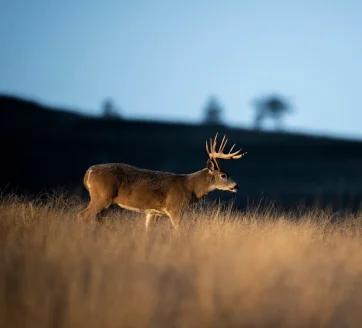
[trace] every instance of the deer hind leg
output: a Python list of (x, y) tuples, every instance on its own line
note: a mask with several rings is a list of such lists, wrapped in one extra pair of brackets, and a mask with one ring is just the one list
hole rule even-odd
[(83, 221), (81, 220), (95, 217), (94, 218), (104, 209), (108, 208), (112, 203), (112, 199), (108, 198), (91, 198), (91, 199), (87, 207), (83, 210), (79, 212), (78, 217), (78, 221)]
[(180, 231), (180, 227), (182, 219), (182, 212), (180, 210), (176, 210), (168, 213), (168, 215), (171, 221), (172, 225), (175, 230), (175, 231), (179, 232)]
[(180, 231), (180, 227), (181, 219), (179, 217), (171, 216), (170, 217), (170, 218), (172, 225), (175, 230), (175, 231), (179, 232)]
[(158, 216), (153, 214), (146, 214), (145, 227), (146, 231), (150, 231), (149, 230), (151, 226), (154, 227), (158, 220)]

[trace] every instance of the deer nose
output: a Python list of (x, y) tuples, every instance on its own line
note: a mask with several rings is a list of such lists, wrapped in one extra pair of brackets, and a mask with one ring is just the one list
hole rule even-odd
[(238, 186), (239, 185), (235, 184), (234, 189), (237, 190), (238, 190)]

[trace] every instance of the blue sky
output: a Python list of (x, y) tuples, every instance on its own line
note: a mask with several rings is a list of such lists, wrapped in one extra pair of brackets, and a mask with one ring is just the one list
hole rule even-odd
[(276, 92), (286, 96), (295, 103), (296, 111), (285, 119), (286, 129), (362, 138), (362, 101), (361, 95), (362, 75), (362, 1), (308, 1), (257, 0), (245, 1), (187, 1), (141, 1), (77, 1), (13, 0), (0, 2), (0, 91), (35, 99), (48, 104), (96, 114), (100, 112), (101, 104), (106, 97), (111, 97), (121, 109), (124, 116), (129, 117), (196, 122), (202, 120), (202, 111), (209, 96), (215, 95), (225, 109), (225, 122), (233, 126), (250, 127), (254, 118), (251, 102), (254, 98)]

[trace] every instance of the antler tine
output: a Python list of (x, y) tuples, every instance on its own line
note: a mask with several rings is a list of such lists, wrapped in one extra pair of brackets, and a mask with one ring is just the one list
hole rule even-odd
[(211, 137), (209, 141), (210, 143), (209, 147), (210, 145), (210, 155), (212, 155), (213, 151), (213, 141)]
[[(234, 159), (239, 159), (247, 154), (247, 152), (245, 152), (239, 155), (231, 157)], [(239, 152), (241, 149), (238, 151)]]
[(239, 154), (242, 149), (241, 147), (241, 149), (233, 153), (230, 153), (227, 155), (233, 158), (237, 155)]
[(229, 154), (230, 154), (233, 149), (234, 148), (236, 144), (234, 144), (229, 151), (228, 155)]
[(228, 140), (226, 137), (226, 136), (225, 134), (220, 145), (218, 153), (222, 153), (225, 148), (226, 145)]
[(208, 154), (209, 156), (210, 154), (210, 153), (208, 145), (208, 141), (206, 139), (206, 150)]
[(214, 139), (212, 150), (212, 152), (216, 152), (216, 146), (217, 142), (218, 132), (217, 132)]
[(224, 142), (225, 140), (225, 136), (226, 138), (225, 134), (222, 139), (219, 147), (219, 152), (218, 150), (219, 154), (221, 150)]

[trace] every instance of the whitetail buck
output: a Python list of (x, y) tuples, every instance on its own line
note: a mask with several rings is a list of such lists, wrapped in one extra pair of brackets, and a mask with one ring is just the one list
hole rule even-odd
[(217, 159), (239, 159), (247, 153), (239, 154), (241, 149), (232, 153), (235, 143), (227, 154), (223, 153), (227, 142), (226, 136), (224, 136), (217, 152), (216, 147), (217, 133), (214, 140), (210, 139), (210, 149), (206, 140), (206, 150), (209, 156), (206, 169), (188, 174), (177, 174), (137, 168), (128, 164), (118, 163), (100, 164), (91, 166), (86, 172), (84, 178), (84, 184), (90, 195), (90, 201), (87, 208), (81, 211), (78, 215), (79, 219), (95, 216), (112, 204), (116, 204), (125, 209), (146, 214), (146, 228), (160, 216), (164, 215), (170, 218), (173, 226), (177, 231), (184, 212), (190, 204), (203, 196), (216, 189), (237, 192), (238, 186), (219, 165)]

